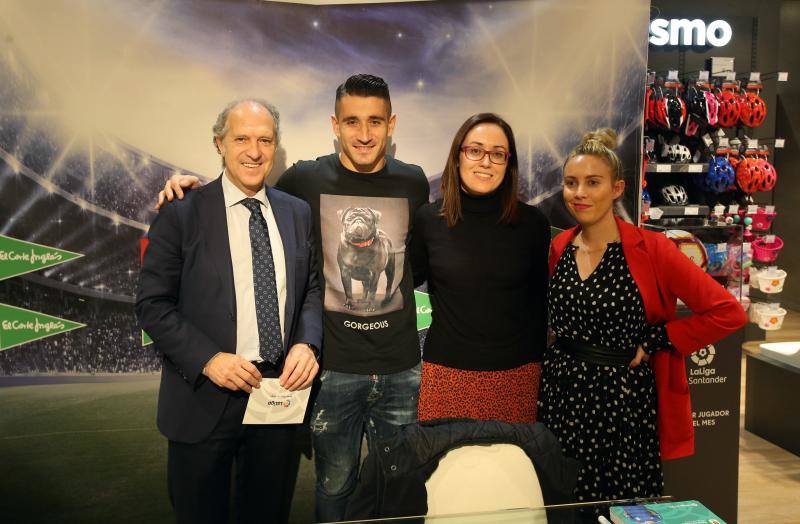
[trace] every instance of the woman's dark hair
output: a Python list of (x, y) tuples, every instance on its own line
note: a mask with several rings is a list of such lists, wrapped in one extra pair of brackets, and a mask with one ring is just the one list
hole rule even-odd
[(500, 223), (505, 224), (513, 224), (517, 223), (518, 207), (518, 162), (517, 153), (513, 131), (508, 123), (498, 115), (491, 113), (480, 113), (471, 116), (461, 125), (453, 140), (448, 157), (441, 179), (441, 185), (443, 201), (441, 215), (446, 219), (448, 227), (454, 227), (463, 217), (460, 194), (462, 189), (459, 171), (461, 149), (464, 139), (471, 129), (480, 124), (494, 124), (500, 127), (504, 132), (509, 144), (509, 156), (503, 181), (497, 191), (501, 193), (502, 207)]

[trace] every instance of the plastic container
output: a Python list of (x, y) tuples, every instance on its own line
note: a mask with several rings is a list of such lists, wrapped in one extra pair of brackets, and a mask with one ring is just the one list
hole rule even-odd
[(779, 269), (774, 271), (767, 270), (759, 271), (757, 278), (759, 282), (759, 287), (762, 292), (770, 294), (773, 294), (782, 292), (787, 274), (787, 272)]
[(759, 277), (762, 271), (762, 270), (752, 265), (749, 269), (749, 283), (751, 287), (755, 289), (760, 290), (760, 281)]
[(768, 230), (771, 226), (776, 216), (776, 212), (767, 213), (767, 211), (763, 208), (759, 208), (757, 213), (750, 215), (746, 215), (753, 219), (752, 226), (753, 230), (764, 231)]
[(762, 308), (765, 308), (765, 305), (761, 303), (752, 303), (749, 309), (748, 314), (749, 321), (756, 324), (759, 324), (760, 318), (760, 312)]
[(785, 309), (781, 308), (773, 309), (766, 306), (762, 306), (759, 311), (758, 317), (759, 315), (758, 325), (760, 328), (768, 331), (772, 331), (781, 329), (784, 320), (787, 313)]
[(765, 243), (765, 237), (761, 237), (757, 239), (752, 243), (754, 254), (754, 259), (759, 262), (766, 263), (770, 263), (775, 261), (780, 251), (784, 245), (784, 243), (780, 237), (776, 236), (773, 243)]

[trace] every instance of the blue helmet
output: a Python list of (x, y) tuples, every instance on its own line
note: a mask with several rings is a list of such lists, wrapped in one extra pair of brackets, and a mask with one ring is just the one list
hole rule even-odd
[(716, 193), (721, 193), (727, 191), (732, 186), (735, 181), (736, 175), (735, 171), (729, 161), (725, 156), (718, 156), (711, 159), (709, 165), (709, 169), (703, 184), (706, 190)]

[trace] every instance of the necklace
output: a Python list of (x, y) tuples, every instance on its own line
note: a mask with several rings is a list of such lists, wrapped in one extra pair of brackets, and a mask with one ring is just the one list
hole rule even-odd
[[(581, 231), (575, 238), (575, 245), (579, 253), (582, 253), (587, 268), (592, 270), (592, 272), (595, 265), (592, 260), (592, 256), (599, 252), (601, 259), (609, 244), (615, 242), (619, 241), (619, 236), (610, 242), (606, 243), (601, 247), (598, 247), (593, 249), (588, 247), (585, 243)], [(591, 274), (590, 270), (589, 274)]]

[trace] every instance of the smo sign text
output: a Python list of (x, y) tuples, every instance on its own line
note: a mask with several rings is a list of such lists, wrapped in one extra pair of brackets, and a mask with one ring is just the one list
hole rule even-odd
[(649, 42), (655, 46), (701, 46), (710, 45), (716, 47), (722, 47), (729, 43), (732, 37), (732, 29), (729, 23), (723, 20), (715, 20), (709, 23), (699, 19), (668, 19), (657, 18), (650, 21)]

